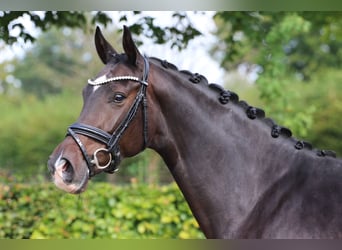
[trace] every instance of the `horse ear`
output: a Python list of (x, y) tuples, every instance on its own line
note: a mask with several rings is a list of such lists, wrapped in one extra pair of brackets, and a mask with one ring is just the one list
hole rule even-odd
[(131, 32), (129, 30), (127, 26), (124, 26), (123, 29), (123, 41), (122, 39), (124, 51), (128, 58), (128, 60), (132, 65), (136, 65), (137, 64), (137, 60), (142, 57), (134, 42), (132, 38)]
[(95, 35), (95, 44), (97, 52), (100, 58), (105, 65), (106, 65), (113, 55), (113, 54), (117, 54), (117, 53), (113, 47), (109, 44), (102, 34), (102, 33), (99, 27), (97, 25)]

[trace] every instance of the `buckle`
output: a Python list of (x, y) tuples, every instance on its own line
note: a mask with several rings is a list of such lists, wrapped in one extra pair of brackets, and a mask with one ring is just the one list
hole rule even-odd
[[(103, 148), (100, 148), (96, 150), (95, 151), (93, 155), (93, 160), (92, 158), (91, 163), (95, 165), (98, 169), (104, 169), (108, 167), (109, 167), (112, 162), (112, 155), (107, 149)], [(101, 152), (104, 152), (108, 154), (109, 155), (109, 159), (108, 163), (103, 166), (101, 166), (98, 160), (97, 154)]]

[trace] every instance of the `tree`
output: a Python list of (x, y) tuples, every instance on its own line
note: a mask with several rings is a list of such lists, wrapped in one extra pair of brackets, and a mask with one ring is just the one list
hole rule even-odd
[[(81, 28), (85, 29), (87, 26), (87, 19), (85, 13), (79, 12), (48, 11), (44, 12), (24, 11), (2, 11), (0, 14), (0, 38), (8, 44), (12, 44), (16, 42), (20, 39), (22, 39), (26, 42), (31, 41), (35, 41), (36, 38), (32, 35), (32, 31), (26, 30), (21, 18), (29, 18), (36, 28), (46, 31), (54, 27), (59, 27)], [(107, 25), (111, 20), (107, 15), (102, 12), (98, 12), (91, 16), (91, 22), (93, 23), (97, 22), (102, 24)], [(10, 31), (14, 29), (18, 29), (18, 35), (11, 35)]]
[[(86, 30), (93, 30), (96, 23), (106, 26), (112, 23), (112, 18), (110, 14), (105, 12), (97, 11), (89, 13), (87, 12), (76, 12), (54, 11), (39, 12), (29, 11), (0, 11), (0, 39), (4, 41), (8, 44), (12, 44), (21, 39), (26, 42), (31, 41), (32, 43), (36, 39), (30, 31), (26, 30), (20, 18), (26, 17), (32, 22), (35, 27), (40, 29), (45, 32), (53, 27), (62, 28), (60, 27), (79, 28)], [(171, 41), (171, 46), (174, 46), (180, 49), (186, 47), (189, 41), (201, 34), (198, 30), (194, 28), (186, 12), (176, 12), (172, 13), (172, 17), (176, 22), (170, 26), (162, 27), (156, 24), (154, 18), (138, 11), (134, 11), (133, 14), (139, 16), (138, 20), (130, 28), (131, 32), (139, 35), (143, 35), (154, 40), (154, 42), (160, 44)], [(120, 22), (125, 23), (128, 19), (129, 12), (118, 12)], [(16, 36), (12, 35), (10, 31), (16, 28), (18, 31)]]
[(46, 97), (50, 94), (60, 93), (63, 89), (74, 90), (79, 90), (84, 83), (85, 79), (89, 78), (89, 73), (95, 73), (96, 68), (95, 65), (100, 66), (92, 46), (92, 38), (90, 35), (75, 29), (72, 33), (69, 28), (64, 28), (60, 31), (53, 27), (49, 32), (44, 33), (44, 35), (40, 36), (30, 51), (27, 51), (24, 59), (11, 62), (14, 68), (12, 75), (20, 81), (21, 85), (21, 90), (27, 93), (32, 94), (41, 99)]
[(216, 33), (219, 38), (219, 44), (212, 50), (218, 55), (223, 67), (229, 69), (241, 63), (257, 64), (264, 66), (270, 62), (274, 63), (275, 59), (283, 59), (282, 63), (287, 69), (287, 73), (294, 73), (304, 80), (309, 80), (311, 73), (322, 67), (332, 67), (337, 68), (341, 67), (342, 61), (341, 43), (342, 33), (341, 25), (342, 23), (342, 12), (217, 12), (215, 19), (218, 28)]
[(340, 12), (218, 12), (215, 17), (218, 29), (216, 33), (220, 41), (212, 51), (220, 61), (222, 66), (229, 70), (236, 67), (240, 64), (248, 65), (251, 69), (258, 69), (259, 76), (256, 82), (261, 96), (265, 103), (266, 111), (280, 123), (293, 129), (296, 135), (306, 136), (313, 123), (313, 115), (317, 107), (312, 105), (300, 110), (293, 105), (294, 101), (300, 97), (300, 93), (295, 91), (296, 84), (309, 83), (311, 78), (319, 71), (329, 68), (340, 68), (342, 63), (342, 29), (342, 16)]

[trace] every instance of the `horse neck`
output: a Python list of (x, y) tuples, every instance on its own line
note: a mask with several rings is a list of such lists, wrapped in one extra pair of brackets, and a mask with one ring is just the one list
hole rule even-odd
[(280, 143), (275, 141), (270, 135), (270, 129), (259, 119), (252, 120), (248, 118), (242, 108), (238, 105), (231, 103), (225, 105), (219, 104), (217, 93), (204, 84), (193, 85), (177, 71), (168, 74), (162, 79), (154, 79), (153, 89), (158, 103), (158, 134), (152, 141), (151, 147), (157, 151), (163, 158), (184, 195), (193, 213), (207, 237), (218, 237), (218, 225), (224, 221), (230, 221), (230, 226), (224, 225), (227, 237), (241, 222), (236, 218), (242, 218), (248, 214), (248, 210), (253, 208), (259, 196), (287, 171), (289, 165), (284, 165), (284, 161), (289, 163), (294, 156), (290, 156), (289, 148), (285, 139)]

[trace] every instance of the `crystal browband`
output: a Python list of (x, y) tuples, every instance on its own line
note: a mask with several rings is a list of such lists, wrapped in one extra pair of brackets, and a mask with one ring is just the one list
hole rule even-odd
[(98, 85), (103, 85), (113, 81), (115, 81), (130, 80), (140, 82), (139, 78), (132, 76), (117, 76), (109, 78), (101, 79), (102, 77), (99, 78), (94, 80), (90, 79), (88, 79), (88, 84), (95, 86)]

